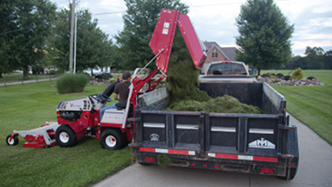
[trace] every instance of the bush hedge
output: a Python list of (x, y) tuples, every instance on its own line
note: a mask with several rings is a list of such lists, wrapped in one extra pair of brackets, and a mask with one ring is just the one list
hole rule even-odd
[(86, 85), (89, 81), (90, 80), (89, 76), (88, 76), (84, 74), (75, 74), (77, 75), (71, 74), (64, 74), (57, 79), (56, 84), (58, 91), (59, 94), (72, 93), (83, 92), (84, 89)]
[(295, 69), (292, 75), (291, 79), (294, 79), (299, 80), (303, 78), (303, 73), (301, 68), (300, 67), (296, 69)]

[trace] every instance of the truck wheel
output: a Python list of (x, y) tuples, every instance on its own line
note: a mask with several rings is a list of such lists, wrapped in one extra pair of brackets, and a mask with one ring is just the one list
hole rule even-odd
[(19, 141), (17, 134), (16, 136), (15, 134), (10, 142), (10, 140), (11, 134), (7, 136), (6, 141), (7, 145), (12, 146), (17, 145)]
[(55, 139), (56, 139), (57, 144), (62, 147), (72, 147), (76, 145), (77, 143), (76, 135), (75, 133), (69, 126), (65, 125), (61, 125), (61, 126), (57, 128), (56, 133)]
[(114, 129), (107, 129), (102, 132), (100, 140), (101, 147), (105, 149), (112, 150), (120, 149), (124, 147), (126, 143), (126, 135), (118, 130)]
[[(291, 168), (290, 171), (290, 176), (289, 180), (291, 180), (295, 177), (297, 170), (297, 168)], [(288, 172), (288, 167), (286, 171), (286, 176), (284, 177), (279, 177), (285, 180), (287, 180)]]
[(143, 166), (147, 166), (152, 165), (150, 163), (140, 162), (137, 163)]

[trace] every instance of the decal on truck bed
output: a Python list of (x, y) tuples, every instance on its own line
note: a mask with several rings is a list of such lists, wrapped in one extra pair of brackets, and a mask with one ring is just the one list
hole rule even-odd
[(263, 138), (256, 140), (250, 143), (249, 142), (249, 147), (252, 148), (258, 148), (271, 149), (275, 149), (275, 145), (271, 142), (267, 140), (266, 140)]
[(151, 141), (159, 141), (159, 135), (155, 133), (153, 133), (150, 135)]

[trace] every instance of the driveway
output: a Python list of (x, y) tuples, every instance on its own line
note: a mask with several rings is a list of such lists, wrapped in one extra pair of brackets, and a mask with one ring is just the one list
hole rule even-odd
[(314, 132), (306, 126), (293, 117), (291, 117), (291, 121), (298, 127), (299, 144), (300, 152), (300, 158), (298, 172), (294, 179), (290, 181), (283, 180), (277, 177), (273, 177), (249, 174), (219, 171), (203, 170), (190, 168), (168, 167), (164, 169), (155, 165), (147, 166), (142, 166), (138, 164), (134, 164), (119, 172), (94, 185), (96, 187), (124, 187), (131, 186), (154, 187), (179, 186), (188, 186), (192, 187), (213, 186), (224, 187), (222, 186), (237, 187), (275, 187), (279, 186), (286, 187), (332, 187), (332, 146), (322, 139)]

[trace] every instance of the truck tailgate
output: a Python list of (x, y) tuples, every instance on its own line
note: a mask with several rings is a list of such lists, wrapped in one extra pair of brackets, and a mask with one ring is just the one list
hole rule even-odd
[(152, 111), (143, 111), (139, 113), (140, 122), (136, 124), (136, 136), (141, 144), (140, 151), (145, 152), (150, 152), (182, 155), (191, 156), (194, 158), (208, 158), (206, 157), (234, 160), (269, 162), (278, 162), (277, 153), (283, 151), (279, 149), (283, 146), (276, 146), (282, 143), (282, 133), (279, 137), (279, 130), (278, 126), (283, 118), (278, 115), (233, 114), (194, 112)]

